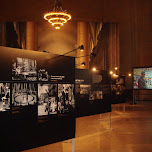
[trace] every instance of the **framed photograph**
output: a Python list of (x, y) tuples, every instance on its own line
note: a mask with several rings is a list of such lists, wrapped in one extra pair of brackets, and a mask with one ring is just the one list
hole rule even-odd
[(91, 85), (80, 85), (80, 94), (88, 94), (89, 96), (89, 92), (91, 91)]
[(10, 110), (10, 83), (0, 83), (0, 112), (6, 111)]
[(38, 116), (42, 116), (50, 114), (57, 114), (57, 84), (51, 84), (39, 83), (38, 86)]
[(32, 105), (36, 104), (37, 98), (36, 83), (13, 83), (12, 86), (12, 105), (15, 106), (25, 106)]
[(21, 80), (32, 81), (36, 81), (37, 79), (37, 64), (36, 60), (24, 58), (17, 57), (17, 58), (13, 60), (12, 67), (12, 80)]
[(58, 84), (58, 111), (59, 113), (63, 113), (72, 112), (75, 107), (74, 91), (74, 84)]
[(49, 78), (48, 71), (44, 69), (39, 69), (38, 74), (38, 80), (41, 81), (49, 81)]

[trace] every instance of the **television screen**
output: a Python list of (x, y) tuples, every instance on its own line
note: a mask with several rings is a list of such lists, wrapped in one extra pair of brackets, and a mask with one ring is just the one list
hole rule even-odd
[(143, 89), (141, 90), (146, 89), (152, 89), (152, 67), (148, 67), (150, 68), (133, 68), (133, 89)]

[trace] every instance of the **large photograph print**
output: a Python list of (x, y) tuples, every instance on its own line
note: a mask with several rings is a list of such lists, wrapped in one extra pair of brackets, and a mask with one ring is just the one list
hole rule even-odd
[(150, 68), (134, 68), (133, 71), (133, 89), (143, 89), (141, 90), (146, 89), (152, 89), (152, 67), (148, 67)]
[(36, 84), (34, 83), (13, 83), (12, 86), (12, 102), (13, 106), (23, 106), (32, 105), (36, 104), (37, 98)]
[(75, 106), (74, 93), (74, 84), (58, 84), (58, 112), (60, 113), (64, 113), (73, 112)]
[(13, 60), (12, 69), (12, 80), (19, 80), (32, 81), (36, 81), (37, 79), (37, 65), (36, 60), (24, 58), (21, 58), (17, 57), (17, 58)]
[(42, 84), (38, 84), (38, 116), (42, 116), (50, 114), (57, 114), (57, 98), (56, 100), (57, 96), (56, 97), (57, 93), (57, 85), (55, 84), (50, 84), (40, 83)]
[(0, 112), (10, 110), (10, 83), (0, 83)]

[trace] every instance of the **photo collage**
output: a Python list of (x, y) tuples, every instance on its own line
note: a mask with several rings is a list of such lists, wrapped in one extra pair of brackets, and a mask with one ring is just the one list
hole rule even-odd
[(12, 60), (12, 73), (11, 77), (12, 81), (5, 82), (1, 82), (0, 85), (0, 112), (9, 111), (11, 110), (11, 106), (12, 106), (12, 110), (16, 110), (18, 106), (19, 107), (23, 108), (31, 105), (37, 106), (37, 110), (38, 116), (56, 115), (59, 114), (67, 113), (74, 110), (75, 106), (74, 91), (74, 84), (60, 84), (57, 82), (50, 82), (49, 79), (48, 71), (42, 68), (39, 68), (37, 61), (38, 60), (25, 58), (18, 57)]

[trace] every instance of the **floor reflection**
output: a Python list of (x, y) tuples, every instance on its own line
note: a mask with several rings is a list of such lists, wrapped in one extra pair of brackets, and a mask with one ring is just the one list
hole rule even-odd
[(139, 102), (135, 105), (130, 105), (127, 103), (112, 105), (112, 109), (111, 116), (107, 113), (90, 116), (82, 117), (76, 119), (76, 137), (73, 144), (73, 150), (72, 147), (72, 139), (61, 142), (56, 143), (40, 147), (24, 151), (25, 152), (82, 152), (144, 152), (142, 151), (148, 152), (152, 151), (152, 113), (152, 102)]

